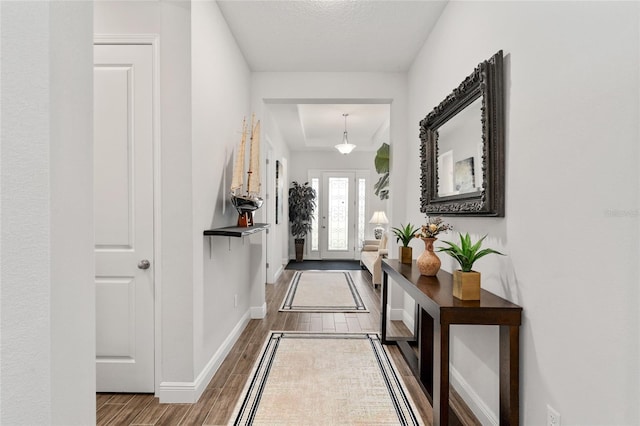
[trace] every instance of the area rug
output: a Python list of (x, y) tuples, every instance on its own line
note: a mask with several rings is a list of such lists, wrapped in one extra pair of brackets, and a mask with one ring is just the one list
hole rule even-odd
[(255, 364), (244, 390), (231, 418), (229, 425), (396, 425), (423, 425), (414, 403), (399, 376), (397, 370), (376, 334), (353, 334), (286, 332), (272, 332)]
[(279, 311), (300, 312), (368, 312), (356, 287), (351, 276), (348, 272), (340, 271), (327, 272), (321, 271), (296, 271), (293, 277)]
[(289, 270), (362, 270), (359, 260), (303, 260), (302, 262), (290, 261), (285, 268)]

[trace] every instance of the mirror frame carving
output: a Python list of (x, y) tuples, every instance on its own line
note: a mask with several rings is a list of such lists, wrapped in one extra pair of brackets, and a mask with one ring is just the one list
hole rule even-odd
[[(504, 102), (503, 63), (503, 54), (502, 49), (489, 59), (479, 64), (472, 73), (420, 122), (421, 190), (421, 212), (431, 215), (454, 216), (483, 216), (504, 217), (505, 194)], [(438, 197), (438, 182), (437, 169), (439, 128), (478, 98), (482, 99), (481, 112), (481, 138), (483, 147), (482, 170), (482, 190), (469, 193)]]

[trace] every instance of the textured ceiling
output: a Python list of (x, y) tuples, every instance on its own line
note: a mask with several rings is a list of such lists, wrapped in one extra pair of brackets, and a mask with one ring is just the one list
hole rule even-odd
[[(411, 1), (395, 0), (378, 1), (372, 0), (319, 1), (299, 0), (263, 0), (257, 1), (235, 0), (218, 0), (219, 7), (252, 71), (261, 72), (402, 72), (408, 70), (446, 5), (446, 1), (418, 0)], [(350, 113), (347, 121), (349, 141), (357, 145), (358, 152), (376, 150), (382, 142), (389, 142), (389, 105), (374, 104), (360, 105), (333, 103), (329, 104), (310, 100), (296, 103), (268, 105), (269, 112), (291, 150), (332, 150), (334, 145), (341, 142), (344, 125), (343, 113)]]
[(407, 71), (447, 3), (443, 1), (397, 1), (393, 0), (383, 1), (364, 0), (346, 1), (255, 1), (219, 0), (218, 4), (252, 71), (386, 71)]

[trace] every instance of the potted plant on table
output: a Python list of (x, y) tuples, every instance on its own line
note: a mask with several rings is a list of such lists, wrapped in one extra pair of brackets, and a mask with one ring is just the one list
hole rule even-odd
[(316, 192), (312, 187), (308, 186), (308, 181), (301, 185), (297, 181), (293, 181), (292, 185), (289, 189), (289, 212), (290, 230), (291, 234), (294, 238), (296, 254), (296, 261), (299, 262), (303, 260), (303, 256), (305, 240), (306, 235), (311, 231), (313, 214), (316, 207)]
[(437, 248), (439, 252), (445, 252), (456, 260), (462, 268), (453, 272), (453, 293), (454, 297), (464, 300), (480, 300), (480, 287), (481, 273), (472, 270), (474, 262), (489, 254), (505, 255), (490, 248), (479, 250), (486, 235), (474, 244), (467, 232), (465, 235), (459, 234), (460, 240), (460, 245), (447, 241), (441, 241), (449, 246)]
[(412, 264), (412, 247), (409, 247), (409, 244), (414, 237), (418, 229), (410, 223), (403, 227), (401, 223), (400, 228), (394, 227), (392, 228), (392, 232), (396, 237), (396, 242), (402, 242), (402, 246), (399, 247), (399, 256), (401, 263), (408, 264)]

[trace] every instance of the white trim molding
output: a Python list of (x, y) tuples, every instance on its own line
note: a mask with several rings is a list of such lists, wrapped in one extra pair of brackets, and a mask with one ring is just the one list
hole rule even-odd
[(250, 312), (248, 311), (237, 324), (216, 352), (207, 363), (193, 382), (162, 382), (159, 386), (159, 390), (155, 395), (160, 398), (160, 403), (196, 403), (205, 390), (207, 386), (234, 345), (249, 322), (250, 318)]
[(414, 315), (409, 313), (405, 310), (403, 308), (402, 312), (402, 316), (403, 314), (402, 320), (406, 327), (410, 330), (414, 330), (415, 324), (415, 322)]
[(463, 377), (455, 368), (453, 365), (450, 365), (450, 382), (475, 416), (476, 416), (482, 425), (498, 425), (498, 416), (487, 405)]
[(275, 281), (272, 283), (266, 283), (269, 284), (275, 284), (282, 273), (284, 271), (283, 266), (284, 265), (279, 265), (277, 270), (275, 271), (273, 280)]
[(251, 319), (261, 319), (265, 318), (267, 310), (267, 309), (266, 301), (262, 306), (256, 307), (251, 307), (250, 310), (250, 315)]
[(144, 44), (157, 45), (159, 41), (159, 34), (94, 34), (94, 44), (123, 44), (127, 45), (140, 44)]
[(405, 310), (401, 308), (389, 308), (388, 313), (388, 318), (392, 321), (404, 321), (406, 314)]

